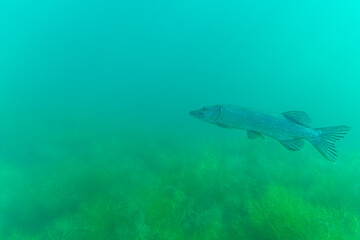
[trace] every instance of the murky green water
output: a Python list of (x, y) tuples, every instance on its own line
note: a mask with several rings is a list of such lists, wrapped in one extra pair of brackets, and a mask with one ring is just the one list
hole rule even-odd
[[(33, 239), (85, 240), (138, 239), (247, 239), (251, 240), (300, 239), (344, 239), (355, 240), (360, 238), (360, 179), (359, 126), (360, 32), (360, 4), (356, 1), (180, 1), (20, 1), (0, 2), (0, 239), (8, 240)], [(231, 103), (264, 111), (280, 113), (291, 110), (305, 111), (312, 117), (314, 128), (347, 124), (353, 129), (337, 146), (339, 158), (335, 164), (326, 160), (308, 143), (302, 152), (290, 152), (273, 139), (248, 140), (244, 131), (225, 129), (201, 122), (189, 116), (188, 111), (218, 103)]]

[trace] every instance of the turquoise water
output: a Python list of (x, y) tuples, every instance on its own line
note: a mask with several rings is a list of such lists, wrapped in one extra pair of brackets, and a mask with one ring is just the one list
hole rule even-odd
[[(360, 3), (356, 1), (160, 1), (43, 1), (6, 1), (0, 4), (0, 239), (8, 240), (19, 239), (107, 239), (257, 239), (360, 239), (360, 179), (359, 125), (360, 33)], [(219, 103), (229, 103), (275, 113), (296, 110), (306, 111), (312, 117), (314, 128), (345, 124), (352, 127), (351, 131), (337, 146), (339, 157), (337, 163), (329, 163), (309, 143), (302, 152), (290, 152), (273, 139), (248, 140), (244, 131), (223, 129), (197, 120), (189, 116), (188, 111)]]

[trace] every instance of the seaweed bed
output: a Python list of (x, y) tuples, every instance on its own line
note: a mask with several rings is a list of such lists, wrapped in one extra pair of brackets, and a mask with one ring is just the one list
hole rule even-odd
[(302, 239), (360, 239), (360, 212), (359, 155), (343, 154), (338, 163), (332, 164), (323, 159), (311, 146), (301, 153), (288, 152), (275, 141), (253, 141), (234, 139), (221, 139), (190, 138), (144, 135), (135, 133), (126, 135), (112, 134), (104, 135), (79, 133), (59, 134), (51, 139), (43, 138), (7, 144), (7, 154), (2, 153), (3, 158), (0, 163), (0, 239), (8, 240), (33, 239), (65, 240), (76, 239), (96, 240), (103, 239), (157, 239), (171, 240), (182, 239)]

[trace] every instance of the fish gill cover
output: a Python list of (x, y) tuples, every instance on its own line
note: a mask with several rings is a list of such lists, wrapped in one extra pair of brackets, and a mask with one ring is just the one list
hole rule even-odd
[[(275, 240), (286, 239), (337, 239), (360, 240), (360, 200), (359, 104), (360, 53), (359, 42), (360, 4), (356, 1), (331, 2), (323, 1), (184, 1), (68, 1), (0, 1), (0, 240), (41, 239), (77, 240), (122, 239), (223, 239)], [(230, 103), (276, 113), (298, 110), (306, 112), (313, 120), (312, 126), (324, 127), (345, 124), (353, 128), (338, 146), (339, 154), (337, 163), (327, 162), (308, 142), (302, 152), (290, 152), (273, 139), (249, 141), (243, 132), (219, 128), (196, 121), (187, 114), (190, 110), (220, 103)]]

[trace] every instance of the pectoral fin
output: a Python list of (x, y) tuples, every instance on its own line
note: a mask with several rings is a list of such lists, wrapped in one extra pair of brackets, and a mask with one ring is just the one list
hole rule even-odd
[(299, 151), (303, 150), (304, 145), (304, 141), (301, 139), (293, 139), (289, 140), (281, 140), (283, 141), (279, 140), (279, 141), (283, 146), (292, 151)]
[(254, 131), (248, 130), (247, 133), (248, 138), (251, 139), (255, 139), (259, 138), (264, 139), (263, 135), (262, 135), (259, 133)]

